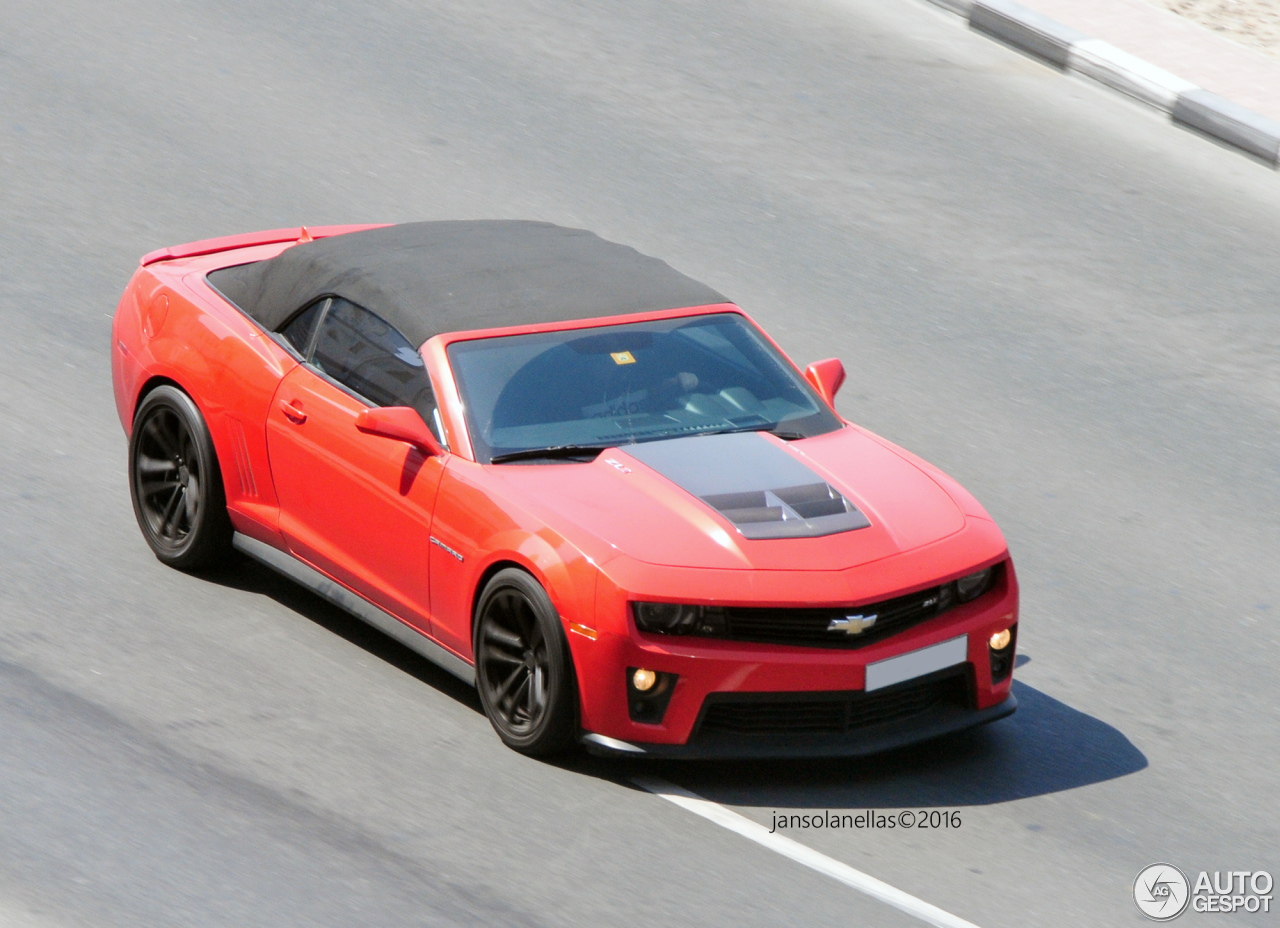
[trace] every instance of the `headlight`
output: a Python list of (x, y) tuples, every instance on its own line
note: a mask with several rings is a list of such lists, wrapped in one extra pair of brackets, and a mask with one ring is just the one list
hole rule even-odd
[(682, 635), (694, 634), (713, 635), (724, 632), (724, 615), (722, 609), (683, 604), (634, 602), (632, 606), (637, 628), (643, 632)]
[(989, 568), (960, 578), (956, 583), (958, 597), (961, 602), (969, 602), (981, 595), (990, 587), (993, 576), (993, 570)]
[(698, 620), (699, 607), (680, 604), (662, 603), (634, 603), (633, 608), (637, 626), (641, 631), (670, 634), (689, 634)]

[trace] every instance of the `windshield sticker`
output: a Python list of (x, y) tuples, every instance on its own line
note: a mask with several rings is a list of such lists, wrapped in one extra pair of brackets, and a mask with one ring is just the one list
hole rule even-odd
[(616, 365), (623, 365), (636, 363), (632, 354), (628, 351), (612, 352), (611, 357)]

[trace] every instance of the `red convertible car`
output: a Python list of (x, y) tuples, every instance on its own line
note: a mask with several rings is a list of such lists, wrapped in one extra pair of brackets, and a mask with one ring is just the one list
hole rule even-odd
[(114, 398), (129, 441), (129, 482), (140, 530), (160, 561), (181, 569), (198, 569), (237, 550), (299, 582), (474, 684), (498, 736), (517, 751), (546, 755), (579, 742), (595, 753), (660, 757), (840, 756), (870, 753), (991, 721), (1015, 711), (1011, 685), (1018, 612), (1016, 577), (1001, 532), (974, 498), (936, 468), (835, 414), (832, 400), (845, 375), (839, 360), (818, 361), (802, 373), (739, 307), (661, 261), (580, 230), (516, 220), (282, 230), (203, 241), (145, 255), (113, 317)]

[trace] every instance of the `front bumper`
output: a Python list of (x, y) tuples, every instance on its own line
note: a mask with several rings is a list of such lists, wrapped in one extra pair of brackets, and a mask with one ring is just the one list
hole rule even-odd
[(818, 758), (859, 757), (908, 746), (990, 723), (1013, 714), (1017, 708), (1017, 698), (1010, 692), (1002, 702), (979, 711), (955, 704), (944, 704), (906, 720), (880, 724), (839, 735), (807, 734), (779, 735), (697, 735), (685, 744), (670, 744), (627, 742), (592, 733), (582, 734), (580, 741), (588, 752), (596, 756), (700, 760)]
[[(619, 633), (602, 630), (589, 640), (571, 632), (570, 641), (578, 671), (583, 745), (593, 753), (662, 757), (833, 757), (871, 754), (994, 721), (1015, 711), (1010, 675), (993, 681), (987, 640), (995, 632), (1018, 623), (1018, 585), (1010, 562), (998, 586), (983, 596), (884, 639), (856, 649), (800, 647), (714, 639), (640, 634), (631, 621)], [(867, 666), (928, 647), (967, 635), (967, 649), (962, 661), (935, 673), (867, 693)], [(645, 723), (630, 715), (626, 683), (629, 667), (678, 676), (660, 724)], [(859, 702), (948, 676), (956, 686), (941, 698), (924, 698), (905, 710), (862, 712)], [(597, 590), (597, 607), (626, 615), (628, 594), (603, 582)], [(835, 699), (851, 701), (843, 725), (815, 725), (813, 712), (830, 721), (823, 704)], [(749, 704), (754, 700), (772, 705), (755, 714), (748, 710), (717, 714), (714, 724), (707, 724), (709, 707), (722, 703)], [(796, 715), (788, 711), (788, 700), (807, 703)]]

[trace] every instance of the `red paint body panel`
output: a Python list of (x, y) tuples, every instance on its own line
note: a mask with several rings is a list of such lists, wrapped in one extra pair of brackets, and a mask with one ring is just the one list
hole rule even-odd
[[(127, 433), (146, 385), (170, 380), (191, 395), (210, 425), (235, 529), (293, 554), (469, 661), (472, 657), (472, 610), (485, 576), (500, 565), (518, 564), (542, 583), (564, 622), (577, 673), (583, 729), (626, 741), (683, 745), (708, 693), (855, 690), (864, 687), (866, 664), (967, 633), (977, 709), (995, 705), (1009, 693), (1010, 679), (991, 686), (986, 639), (1018, 620), (1017, 582), (1003, 536), (977, 501), (944, 473), (857, 425), (796, 442), (767, 438), (837, 488), (869, 517), (870, 528), (815, 538), (748, 540), (715, 511), (620, 449), (606, 452), (590, 463), (479, 465), (473, 459), (463, 406), (445, 352), (452, 341), (740, 309), (728, 304), (566, 323), (438, 335), (421, 348), (440, 406), (447, 447), (442, 455), (426, 455), (402, 441), (360, 431), (355, 424), (365, 405), (306, 366), (210, 287), (203, 276), (212, 269), (272, 257), (298, 240), (297, 228), (207, 240), (151, 253), (129, 282), (113, 320), (112, 373), (117, 410)], [(628, 603), (638, 600), (717, 605), (854, 608), (934, 586), (1000, 562), (1005, 565), (998, 586), (977, 600), (857, 650), (795, 647), (642, 634), (635, 627)], [(631, 722), (623, 675), (631, 665), (680, 675), (662, 725)], [(310, 228), (316, 238), (373, 226)]]
[[(622, 553), (649, 564), (739, 570), (835, 570), (896, 555), (960, 530), (966, 522), (958, 507), (927, 475), (858, 430), (847, 429), (792, 444), (769, 438), (807, 463), (867, 513), (873, 524), (869, 529), (822, 537), (789, 539), (784, 543), (744, 539), (726, 519), (621, 450), (607, 451), (592, 463), (488, 468), (490, 493), (523, 500), (545, 520), (556, 520), (562, 531), (577, 529), (600, 540), (591, 548), (598, 559)], [(609, 461), (625, 465), (625, 474)]]
[[(128, 433), (143, 385), (159, 378), (174, 382), (190, 394), (202, 410), (217, 450), (230, 512), (236, 529), (278, 546), (278, 507), (266, 445), (265, 420), (269, 405), (283, 375), (297, 363), (236, 310), (219, 300), (221, 308), (191, 286), (183, 269), (163, 264), (138, 270), (116, 315), (113, 368), (121, 371), (115, 382), (118, 412)], [(168, 303), (162, 325), (151, 325), (154, 335), (148, 337), (146, 321), (151, 306), (160, 299)]]
[(428, 552), (432, 513), (444, 465), (440, 456), (427, 456), (403, 442), (359, 431), (354, 422), (366, 406), (305, 367), (296, 365), (282, 381), (267, 419), (267, 444), (281, 506), (280, 529), (289, 551), (412, 626), (430, 634)]
[[(593, 626), (596, 564), (600, 562), (521, 504), (493, 490), (492, 469), (455, 457), (451, 458), (439, 493), (432, 530), (433, 536), (463, 559), (435, 544), (430, 552), (433, 581), (432, 609), (439, 642), (471, 660), (472, 656), (472, 610), (482, 576), (494, 566), (505, 563), (516, 564), (532, 572), (546, 590), (564, 622)], [(591, 545), (591, 539), (578, 535), (577, 543)]]

